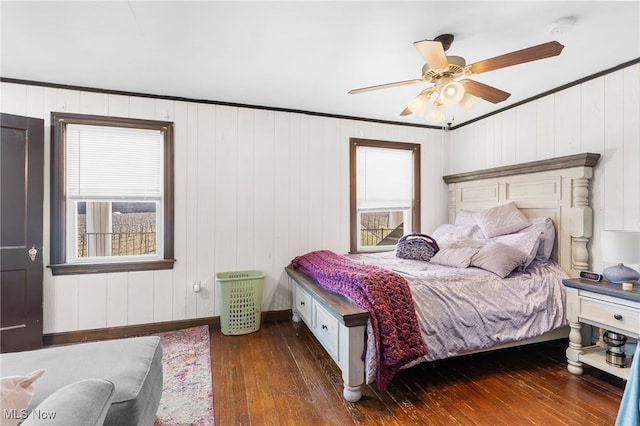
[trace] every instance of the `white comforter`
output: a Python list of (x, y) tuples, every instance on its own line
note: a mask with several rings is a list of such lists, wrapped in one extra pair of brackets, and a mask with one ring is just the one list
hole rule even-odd
[[(392, 252), (383, 253), (348, 255), (351, 259), (393, 270), (404, 276), (409, 283), (414, 300), (422, 335), (428, 351), (425, 357), (408, 365), (414, 365), (420, 362), (442, 359), (537, 336), (565, 325), (565, 294), (562, 279), (568, 276), (556, 262), (533, 262), (525, 272), (514, 272), (504, 279), (488, 271), (472, 267), (464, 269), (442, 266), (423, 261), (400, 259)], [(366, 362), (367, 384), (375, 380), (376, 362), (370, 326)]]

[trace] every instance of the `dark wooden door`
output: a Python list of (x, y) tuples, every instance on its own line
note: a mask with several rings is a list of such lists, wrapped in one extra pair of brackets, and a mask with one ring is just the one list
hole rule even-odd
[[(0, 114), (0, 321), (0, 352), (10, 352), (32, 349), (42, 347), (42, 288), (43, 266), (42, 256), (43, 226), (44, 120), (5, 114)], [(33, 256), (29, 256), (31, 248)]]

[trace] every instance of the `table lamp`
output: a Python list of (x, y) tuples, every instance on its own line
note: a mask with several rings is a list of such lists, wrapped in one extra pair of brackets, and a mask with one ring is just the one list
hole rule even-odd
[(615, 230), (606, 230), (602, 232), (602, 247), (603, 261), (617, 264), (603, 269), (603, 275), (609, 281), (615, 283), (635, 282), (640, 278), (640, 273), (633, 269), (624, 265), (624, 263), (628, 263), (635, 264), (640, 262), (640, 232)]

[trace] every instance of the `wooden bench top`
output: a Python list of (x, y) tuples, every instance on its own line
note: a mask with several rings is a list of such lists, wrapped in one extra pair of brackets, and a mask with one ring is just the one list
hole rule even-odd
[(366, 325), (369, 315), (367, 311), (359, 308), (353, 304), (345, 297), (337, 293), (329, 291), (320, 286), (316, 280), (295, 269), (285, 268), (288, 275), (308, 291), (316, 301), (317, 301), (347, 327), (352, 327)]

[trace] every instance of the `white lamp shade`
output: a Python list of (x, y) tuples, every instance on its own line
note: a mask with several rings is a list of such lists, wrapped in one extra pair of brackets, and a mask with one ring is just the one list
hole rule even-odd
[(601, 233), (602, 239), (602, 254), (604, 262), (619, 263), (626, 263), (635, 264), (640, 263), (640, 232), (616, 230), (606, 230)]
[(634, 264), (640, 262), (640, 232), (624, 231), (602, 231), (602, 245), (603, 261), (617, 264), (603, 269), (603, 274), (608, 281), (616, 283), (621, 283), (637, 281), (640, 277), (640, 273), (624, 264), (629, 263)]

